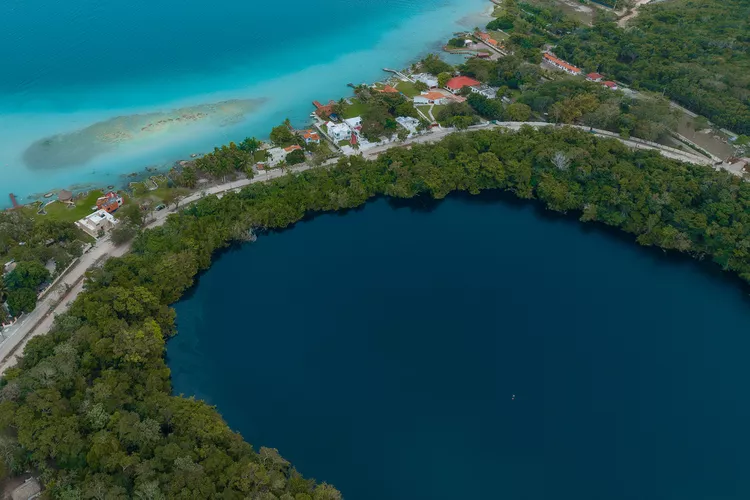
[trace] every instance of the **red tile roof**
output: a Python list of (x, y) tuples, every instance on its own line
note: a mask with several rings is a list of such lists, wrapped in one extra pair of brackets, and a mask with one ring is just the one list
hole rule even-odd
[(459, 76), (451, 79), (446, 83), (446, 87), (452, 90), (459, 90), (467, 86), (471, 86), (480, 85), (480, 82), (472, 78), (464, 76)]
[(288, 153), (296, 150), (300, 150), (303, 148), (299, 145), (296, 144), (294, 145), (289, 146), (283, 149)]
[(544, 58), (572, 72), (577, 74), (581, 72), (580, 68), (574, 66), (548, 53), (544, 53)]
[(306, 130), (303, 136), (305, 140), (306, 139), (315, 140), (320, 140), (320, 137), (318, 133), (313, 131), (314, 130)]
[(617, 86), (617, 84), (615, 82), (611, 81), (606, 81), (602, 84), (610, 88), (616, 88)]
[(587, 76), (588, 79), (594, 80), (598, 80), (603, 78), (604, 76), (598, 73), (589, 73)]
[(399, 90), (389, 85), (385, 85), (383, 89), (379, 89), (380, 92), (389, 93), (399, 93)]
[(428, 99), (429, 100), (438, 100), (443, 99), (446, 97), (443, 93), (432, 91), (433, 92), (428, 92), (420, 95), (419, 97), (423, 97)]

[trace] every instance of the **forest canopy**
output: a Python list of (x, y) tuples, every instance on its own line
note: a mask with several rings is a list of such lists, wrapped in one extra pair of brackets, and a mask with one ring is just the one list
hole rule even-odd
[(595, 71), (613, 76), (626, 84), (664, 94), (689, 109), (737, 133), (750, 135), (750, 2), (743, 0), (674, 0), (667, 2), (657, 2), (641, 7), (639, 14), (625, 30), (612, 23), (597, 24), (589, 28), (581, 28), (561, 39), (555, 49), (556, 54), (589, 71)]
[(164, 226), (139, 233), (130, 253), (90, 272), (85, 289), (66, 314), (58, 317), (50, 334), (30, 339), (18, 366), (8, 370), (0, 383), (0, 470), (6, 475), (37, 467), (51, 496), (66, 498), (248, 498), (291, 500), (340, 500), (341, 494), (332, 487), (305, 479), (273, 448), (254, 449), (230, 429), (215, 410), (203, 402), (171, 395), (170, 374), (165, 362), (165, 341), (176, 333), (173, 304), (192, 286), (198, 272), (209, 267), (214, 252), (236, 241), (245, 241), (249, 229), (286, 228), (310, 214), (359, 206), (375, 196), (442, 198), (455, 191), (506, 190), (523, 199), (537, 199), (549, 209), (577, 214), (582, 221), (597, 221), (633, 234), (637, 242), (712, 260), (750, 283), (750, 184), (726, 172), (669, 160), (652, 151), (631, 151), (617, 140), (600, 138), (568, 127), (523, 128), (518, 132), (485, 130), (448, 136), (439, 143), (391, 149), (372, 162), (359, 157), (341, 158), (335, 168), (315, 169), (248, 186), (237, 193), (207, 197), (170, 216)]

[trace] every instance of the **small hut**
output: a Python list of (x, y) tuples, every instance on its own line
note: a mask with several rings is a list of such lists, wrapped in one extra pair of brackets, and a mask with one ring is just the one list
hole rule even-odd
[(58, 192), (58, 199), (59, 201), (68, 203), (72, 201), (73, 193), (70, 191), (64, 189)]

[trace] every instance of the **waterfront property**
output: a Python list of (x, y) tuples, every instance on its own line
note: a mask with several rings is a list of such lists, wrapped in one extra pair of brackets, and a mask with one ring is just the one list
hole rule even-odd
[(563, 60), (558, 58), (549, 52), (545, 52), (543, 55), (544, 61), (555, 67), (564, 71), (572, 75), (579, 75), (583, 72), (581, 69)]
[(470, 77), (464, 76), (459, 76), (450, 79), (446, 84), (445, 88), (452, 93), (456, 94), (465, 87), (481, 86), (481, 82)]
[(313, 130), (309, 129), (303, 131), (303, 138), (306, 144), (319, 144), (321, 139), (319, 134)]
[(75, 225), (89, 235), (95, 238), (98, 238), (111, 229), (117, 224), (117, 221), (111, 213), (103, 209), (99, 209), (82, 219), (75, 222)]
[(123, 198), (118, 194), (112, 191), (110, 191), (105, 194), (97, 199), (96, 204), (97, 209), (104, 210), (109, 213), (113, 213), (115, 211), (123, 205)]
[(438, 88), (439, 84), (437, 77), (427, 73), (416, 74), (412, 75), (412, 78), (416, 81), (421, 82), (428, 86), (429, 88), (433, 89)]

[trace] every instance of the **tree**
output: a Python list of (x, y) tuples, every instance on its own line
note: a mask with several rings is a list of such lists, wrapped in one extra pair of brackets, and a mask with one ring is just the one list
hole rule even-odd
[(138, 231), (138, 227), (127, 221), (123, 221), (114, 227), (110, 233), (110, 239), (117, 247), (133, 239)]
[(238, 146), (241, 150), (250, 152), (251, 153), (255, 153), (259, 149), (262, 144), (262, 142), (253, 136), (252, 138), (245, 138)]
[(415, 90), (422, 92), (429, 90), (429, 86), (425, 83), (421, 81), (415, 81), (414, 86)]
[(34, 290), (40, 285), (51, 278), (50, 272), (38, 261), (24, 261), (17, 264), (14, 270), (9, 273), (5, 278), (5, 282), (7, 286), (11, 291), (26, 288)]
[(162, 200), (166, 206), (173, 205), (176, 207), (178, 206), (180, 197), (181, 197), (182, 193), (174, 189), (170, 189), (163, 194)]
[(305, 156), (303, 150), (294, 150), (286, 156), (286, 161), (288, 165), (293, 165), (305, 162)]
[(448, 72), (442, 72), (438, 74), (438, 84), (440, 88), (445, 87), (448, 81), (452, 78), (452, 74)]
[(142, 226), (144, 221), (144, 215), (138, 203), (132, 202), (126, 204), (117, 210), (118, 219), (122, 221), (127, 221), (128, 223), (138, 227)]
[(528, 121), (531, 116), (531, 108), (527, 105), (520, 103), (513, 103), (508, 106), (506, 110), (506, 117), (508, 121)]
[(25, 312), (27, 313), (33, 311), (36, 306), (37, 299), (37, 295), (34, 289), (26, 288), (20, 288), (18, 289), (12, 289), (8, 294), (7, 303), (11, 313), (13, 316), (17, 316)]
[(570, 164), (570, 160), (565, 153), (561, 151), (557, 151), (551, 160), (554, 166), (559, 170), (564, 171), (568, 169)]
[(273, 128), (271, 131), (270, 136), (271, 141), (278, 146), (283, 147), (291, 145), (296, 143), (298, 139), (292, 132), (286, 124), (282, 124)]
[(7, 300), (7, 296), (9, 291), (9, 289), (5, 281), (4, 277), (0, 275), (0, 304), (2, 304)]
[(453, 67), (449, 64), (442, 60), (438, 55), (434, 54), (428, 54), (421, 62), (421, 66), (424, 71), (433, 75), (437, 75), (444, 72), (453, 72)]
[(462, 48), (466, 46), (466, 43), (464, 38), (451, 38), (447, 43), (448, 46), (454, 48)]

